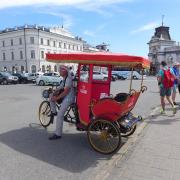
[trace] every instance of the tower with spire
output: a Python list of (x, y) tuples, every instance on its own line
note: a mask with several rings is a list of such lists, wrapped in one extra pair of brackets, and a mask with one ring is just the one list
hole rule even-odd
[[(164, 14), (162, 17), (162, 25), (156, 28), (155, 29), (154, 35), (152, 36), (150, 40), (147, 44), (149, 45), (149, 51), (148, 56), (152, 63), (151, 64), (151, 71), (153, 71), (152, 73), (156, 74), (158, 72), (160, 65), (161, 61), (166, 61), (170, 66), (176, 61), (180, 61), (180, 56), (178, 60), (176, 54), (177, 54), (177, 50), (180, 52), (180, 46), (178, 46), (176, 45), (176, 41), (172, 40), (170, 34), (169, 30), (170, 28), (166, 26), (164, 26)], [(175, 50), (176, 48), (176, 51), (173, 50)]]

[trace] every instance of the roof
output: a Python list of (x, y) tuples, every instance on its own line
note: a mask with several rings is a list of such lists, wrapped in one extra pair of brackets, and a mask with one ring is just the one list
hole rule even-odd
[(86, 64), (111, 65), (116, 65), (124, 67), (137, 67), (149, 68), (150, 66), (150, 62), (148, 59), (138, 56), (129, 55), (125, 54), (114, 53), (106, 52), (89, 53), (85, 53), (84, 52), (80, 53), (70, 53), (52, 54), (46, 54), (46, 60), (50, 62), (59, 63), (75, 63)]

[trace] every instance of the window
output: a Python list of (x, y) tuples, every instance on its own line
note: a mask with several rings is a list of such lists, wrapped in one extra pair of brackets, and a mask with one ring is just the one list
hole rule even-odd
[(57, 72), (57, 66), (55, 64), (54, 68), (54, 72)]
[(23, 59), (23, 51), (20, 51), (20, 59)]
[(45, 65), (42, 65), (42, 72), (45, 72)]
[(11, 39), (11, 46), (13, 46), (13, 39)]
[(11, 52), (11, 59), (14, 60), (14, 52)]
[(64, 43), (64, 49), (66, 49), (66, 43)]
[(80, 68), (80, 81), (84, 82), (88, 82), (89, 80), (89, 65), (81, 65)]
[(103, 81), (107, 81), (108, 77), (108, 74), (106, 75), (101, 72), (108, 72), (107, 69), (107, 67), (97, 66), (93, 66), (93, 80)]
[(56, 47), (56, 41), (53, 41), (53, 46)]
[(50, 46), (50, 40), (47, 40), (47, 45)]
[(2, 46), (5, 47), (5, 41), (2, 41)]
[(21, 66), (21, 72), (23, 73), (25, 69), (24, 70), (24, 66)]
[(71, 49), (71, 45), (69, 43), (68, 48), (69, 49)]
[(22, 38), (19, 38), (19, 44), (22, 45)]
[(31, 50), (31, 59), (35, 59), (35, 50)]
[(80, 49), (80, 45), (78, 45), (77, 48), (78, 52)]
[(3, 54), (3, 60), (6, 60), (6, 56), (4, 51)]
[(41, 38), (41, 45), (43, 45), (43, 38)]
[(32, 73), (36, 73), (36, 66), (34, 65), (31, 66), (31, 71)]
[(48, 64), (46, 68), (47, 72), (51, 72), (51, 66), (49, 65)]
[(61, 48), (61, 42), (59, 42), (59, 48)]
[(44, 51), (41, 51), (41, 59), (44, 59)]
[(34, 37), (30, 37), (30, 44), (34, 44)]

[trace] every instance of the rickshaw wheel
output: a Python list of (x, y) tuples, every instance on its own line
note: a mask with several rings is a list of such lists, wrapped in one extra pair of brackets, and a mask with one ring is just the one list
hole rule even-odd
[(39, 109), (39, 120), (42, 126), (46, 128), (47, 127), (49, 126), (51, 122), (50, 119), (49, 114), (50, 116), (51, 110), (49, 101), (44, 101), (40, 104)]
[(119, 128), (113, 123), (109, 121), (102, 119), (96, 119), (91, 122), (88, 127), (87, 132), (89, 142), (94, 150), (103, 154), (111, 154), (119, 150), (121, 143), (121, 134)]
[(135, 132), (137, 126), (135, 124), (134, 126), (130, 128), (127, 132), (123, 133), (121, 131), (121, 136), (123, 137), (127, 137), (131, 135)]

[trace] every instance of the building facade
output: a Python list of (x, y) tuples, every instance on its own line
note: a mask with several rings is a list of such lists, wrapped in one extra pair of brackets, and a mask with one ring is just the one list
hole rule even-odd
[(180, 64), (180, 45), (176, 41), (172, 40), (169, 32), (169, 27), (167, 27), (162, 24), (162, 26), (156, 28), (155, 31), (154, 35), (152, 36), (150, 41), (148, 43), (149, 47), (149, 51), (148, 56), (151, 61), (151, 68), (150, 70), (151, 74), (157, 74), (157, 73), (159, 70), (161, 61), (166, 61), (169, 66), (172, 66), (174, 62), (179, 62)]
[(83, 42), (81, 38), (74, 37), (72, 34), (63, 28), (56, 27), (54, 28), (47, 28), (40, 26), (29, 26), (25, 25), (27, 26), (18, 27), (10, 29), (7, 29), (0, 31), (0, 71), (7, 71), (30, 72), (34, 73), (38, 71), (57, 71), (59, 65), (45, 61), (46, 53), (51, 53), (74, 52), (79, 52), (83, 51)]

